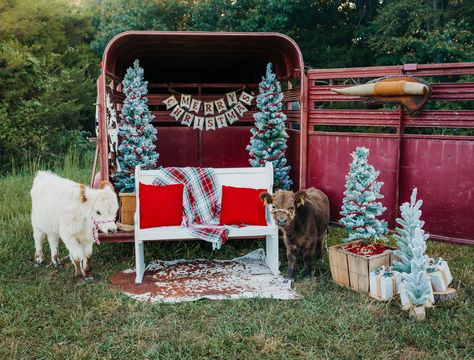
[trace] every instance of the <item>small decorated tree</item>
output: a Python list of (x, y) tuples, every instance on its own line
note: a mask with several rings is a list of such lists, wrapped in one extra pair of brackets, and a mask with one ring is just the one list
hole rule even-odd
[(413, 191), (409, 202), (404, 202), (400, 208), (401, 212), (401, 218), (397, 218), (396, 221), (402, 227), (397, 227), (394, 237), (397, 241), (397, 245), (399, 249), (394, 252), (394, 255), (400, 260), (393, 263), (394, 270), (404, 273), (411, 273), (411, 261), (413, 257), (412, 249), (413, 245), (412, 242), (415, 236), (415, 231), (418, 230), (423, 241), (427, 240), (429, 236), (421, 229), (424, 225), (424, 221), (420, 220), (421, 215), (422, 213), (420, 209), (422, 205), (422, 200), (416, 200), (417, 192), (416, 187)]
[(384, 182), (376, 181), (379, 174), (368, 162), (369, 149), (362, 147), (358, 147), (351, 155), (353, 159), (349, 172), (346, 176), (346, 188), (343, 201), (342, 210), (340, 214), (344, 216), (340, 222), (348, 232), (348, 237), (343, 240), (348, 241), (362, 239), (366, 244), (373, 240), (387, 240), (384, 235), (388, 233), (387, 222), (383, 220), (378, 220), (376, 217), (381, 215), (387, 209), (380, 204), (382, 203), (375, 201), (384, 197), (380, 193), (380, 189)]
[(257, 97), (257, 107), (260, 111), (254, 115), (255, 125), (251, 130), (251, 137), (250, 144), (245, 148), (249, 151), (250, 157), (249, 162), (254, 167), (260, 167), (264, 166), (266, 162), (272, 162), (274, 170), (274, 188), (287, 190), (291, 188), (292, 182), (289, 177), (290, 166), (287, 165), (287, 160), (285, 156), (286, 144), (288, 136), (285, 130), (285, 123), (286, 117), (282, 110), (282, 104), (283, 94), (281, 90), (280, 84), (272, 70), (272, 65), (269, 63), (266, 70), (266, 75), (259, 84), (259, 94)]
[(154, 117), (148, 108), (147, 103), (147, 81), (144, 81), (144, 70), (139, 65), (139, 61), (135, 60), (132, 67), (128, 69), (122, 84), (125, 97), (122, 110), (120, 117), (119, 133), (120, 143), (118, 150), (118, 160), (121, 171), (116, 174), (114, 178), (115, 185), (120, 192), (129, 193), (135, 191), (135, 181), (134, 174), (136, 165), (141, 164), (144, 169), (152, 169), (156, 167), (159, 155), (155, 150), (156, 135), (157, 131), (151, 123)]
[[(403, 280), (400, 287), (400, 293), (402, 304), (405, 309), (413, 310), (414, 307), (420, 307), (429, 306), (433, 303), (431, 283), (426, 271), (428, 266), (428, 257), (424, 254), (426, 250), (426, 244), (424, 234), (424, 232), (418, 227), (413, 230), (413, 234), (408, 245), (411, 254), (410, 265), (410, 273), (402, 273), (402, 278)], [(410, 315), (420, 319), (424, 319), (424, 308), (420, 316), (415, 313)]]

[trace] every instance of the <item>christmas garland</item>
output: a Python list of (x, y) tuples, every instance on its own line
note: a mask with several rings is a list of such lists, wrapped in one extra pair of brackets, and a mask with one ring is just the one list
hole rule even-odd
[[(195, 99), (190, 95), (184, 94), (180, 94), (170, 89), (174, 94), (163, 101), (167, 110), (171, 110), (170, 116), (180, 123), (189, 127), (193, 124), (193, 129), (206, 130), (215, 130), (216, 128), (223, 128), (236, 122), (248, 111), (247, 106), (251, 106), (254, 96), (244, 91), (244, 87), (238, 97), (237, 91), (226, 93), (225, 97), (228, 103), (222, 98), (208, 102)], [(175, 94), (180, 96), (179, 103)]]

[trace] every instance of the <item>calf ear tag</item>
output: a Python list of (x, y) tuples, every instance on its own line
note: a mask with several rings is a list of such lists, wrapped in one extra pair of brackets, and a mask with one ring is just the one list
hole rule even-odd
[(296, 206), (298, 207), (302, 205), (304, 205), (305, 199), (304, 201), (305, 195), (305, 191), (302, 190), (295, 193), (294, 197)]

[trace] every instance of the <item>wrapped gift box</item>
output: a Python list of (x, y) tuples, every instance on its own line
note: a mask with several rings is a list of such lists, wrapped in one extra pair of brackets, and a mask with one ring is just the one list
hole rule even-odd
[(370, 296), (377, 299), (382, 300), (388, 300), (394, 296), (398, 294), (398, 289), (400, 284), (401, 278), (401, 274), (395, 271), (390, 267), (383, 266), (378, 268), (371, 272), (369, 276), (370, 288)]
[(453, 279), (448, 264), (441, 258), (436, 259), (430, 259), (429, 266), (428, 264), (427, 272), (430, 278), (433, 289), (437, 292), (445, 292), (448, 288)]

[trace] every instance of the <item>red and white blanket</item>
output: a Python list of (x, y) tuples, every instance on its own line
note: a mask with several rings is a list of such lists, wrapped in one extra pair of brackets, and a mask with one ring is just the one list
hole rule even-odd
[(217, 184), (213, 168), (203, 168), (185, 167), (183, 168), (173, 167), (163, 168), (160, 174), (153, 181), (153, 185), (167, 185), (180, 183), (184, 185), (183, 204), (184, 213), (182, 226), (188, 228), (192, 236), (212, 243), (213, 249), (218, 249), (228, 240), (229, 226), (219, 226), (220, 204), (220, 188)]

